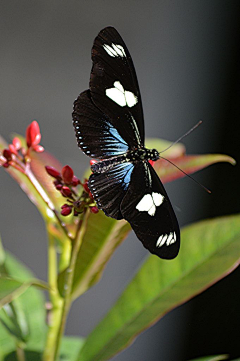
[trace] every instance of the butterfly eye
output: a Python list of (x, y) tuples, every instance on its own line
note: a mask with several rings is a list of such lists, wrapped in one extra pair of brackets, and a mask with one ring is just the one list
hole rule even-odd
[(156, 161), (159, 159), (159, 153), (156, 149), (152, 149), (152, 151), (151, 160)]

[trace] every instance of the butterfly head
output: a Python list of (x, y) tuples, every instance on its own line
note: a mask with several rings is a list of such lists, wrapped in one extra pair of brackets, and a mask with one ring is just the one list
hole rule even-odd
[(159, 158), (159, 153), (156, 149), (152, 149), (148, 151), (150, 151), (150, 159), (153, 161), (157, 161)]

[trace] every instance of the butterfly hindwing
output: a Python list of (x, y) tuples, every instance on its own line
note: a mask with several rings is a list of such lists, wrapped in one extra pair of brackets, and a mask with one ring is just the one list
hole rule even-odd
[(132, 173), (131, 180), (126, 194), (122, 202), (120, 207), (122, 215), (130, 224), (139, 239), (150, 252), (157, 255), (162, 258), (171, 259), (177, 256), (180, 244), (180, 233), (178, 223), (170, 201), (164, 188), (158, 176), (150, 164), (146, 161), (136, 164)]
[(92, 52), (92, 59), (93, 63), (90, 82), (90, 90), (92, 99), (95, 105), (105, 114), (110, 118), (113, 125), (120, 133), (124, 130), (125, 135), (124, 139), (133, 146), (144, 146), (144, 127), (142, 105), (140, 92), (134, 66), (128, 50), (124, 42), (121, 37), (115, 29), (111, 27), (107, 27), (100, 32), (94, 41)]
[(106, 172), (102, 173), (94, 173), (90, 176), (88, 184), (90, 190), (94, 197), (99, 208), (103, 210), (106, 215), (116, 219), (122, 219), (123, 217), (120, 209), (120, 205), (127, 191), (131, 179), (131, 175), (134, 167), (132, 163), (122, 163), (114, 166)]

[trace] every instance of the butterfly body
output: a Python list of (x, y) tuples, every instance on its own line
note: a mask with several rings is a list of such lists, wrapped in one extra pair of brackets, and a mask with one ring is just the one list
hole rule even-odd
[(150, 160), (155, 161), (159, 159), (159, 153), (156, 149), (138, 148), (140, 149), (133, 150), (126, 153), (122, 155), (98, 162), (97, 162), (90, 166), (93, 173), (102, 173), (107, 171), (113, 167), (117, 165), (129, 162), (135, 163), (141, 161), (146, 161)]
[(118, 32), (113, 27), (107, 27), (100, 32), (94, 41), (92, 52), (92, 59), (93, 63), (90, 80), (90, 89), (81, 93), (74, 103), (73, 122), (78, 145), (85, 154), (97, 160), (91, 167), (92, 173), (89, 179), (88, 186), (99, 208), (103, 210), (106, 215), (116, 219), (124, 219), (128, 221), (139, 239), (150, 252), (162, 258), (171, 259), (177, 256), (180, 243), (180, 233), (178, 223), (167, 194), (160, 180), (149, 161), (155, 161), (160, 158), (157, 150), (144, 148), (144, 124), (141, 97), (133, 62), (126, 46)]

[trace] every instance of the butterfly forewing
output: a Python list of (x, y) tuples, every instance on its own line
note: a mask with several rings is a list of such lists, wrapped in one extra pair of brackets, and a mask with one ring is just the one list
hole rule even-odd
[(118, 32), (113, 27), (109, 27), (102, 30), (95, 39), (92, 50), (92, 58), (93, 64), (91, 73), (90, 86), (91, 95), (94, 103), (100, 110), (110, 118), (112, 123), (121, 135), (124, 126), (125, 130), (125, 139), (129, 145), (134, 146), (144, 145), (144, 127), (142, 105), (140, 92), (134, 66), (130, 55), (126, 46)]
[(176, 257), (178, 253), (180, 244), (180, 233), (178, 223), (170, 201), (164, 188), (158, 176), (150, 164), (146, 161), (142, 162), (139, 162), (134, 168), (128, 190), (120, 206), (122, 215), (131, 225), (138, 238), (148, 250), (162, 258), (169, 259)]
[(128, 145), (120, 135), (115, 127), (111, 123), (109, 118), (104, 114), (93, 104), (89, 89), (80, 94), (78, 98), (74, 101), (73, 123), (77, 140), (79, 146), (85, 154), (94, 158), (104, 159), (125, 153), (128, 149)]

